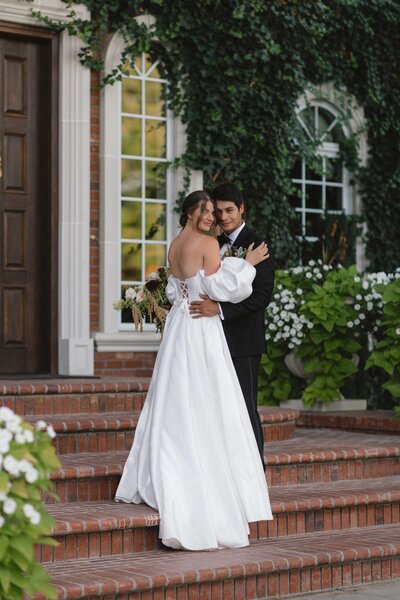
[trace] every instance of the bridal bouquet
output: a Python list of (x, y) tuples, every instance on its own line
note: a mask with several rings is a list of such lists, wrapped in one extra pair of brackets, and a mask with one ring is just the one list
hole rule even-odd
[(131, 310), (136, 330), (143, 331), (143, 322), (147, 318), (156, 325), (157, 331), (163, 332), (166, 318), (170, 308), (170, 304), (166, 296), (166, 289), (169, 273), (168, 267), (162, 266), (147, 277), (145, 283), (132, 287), (127, 288), (124, 299), (119, 299), (113, 302), (113, 309), (120, 311), (126, 309)]

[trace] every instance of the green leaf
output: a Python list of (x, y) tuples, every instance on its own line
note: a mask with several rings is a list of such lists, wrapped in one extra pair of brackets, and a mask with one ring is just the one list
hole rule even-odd
[(3, 559), (6, 553), (8, 546), (8, 537), (3, 535), (1, 536), (0, 537), (0, 561)]
[(0, 492), (7, 492), (9, 480), (9, 475), (4, 471), (0, 471)]
[(7, 568), (0, 565), (0, 584), (5, 592), (7, 593), (9, 591), (10, 587), (10, 570)]
[(10, 546), (21, 554), (30, 563), (33, 559), (33, 550), (32, 541), (29, 535), (21, 534), (16, 537), (11, 538), (10, 542)]

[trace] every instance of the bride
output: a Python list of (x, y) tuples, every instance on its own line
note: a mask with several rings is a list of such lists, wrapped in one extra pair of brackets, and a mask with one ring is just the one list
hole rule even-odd
[(164, 545), (177, 549), (202, 550), (248, 546), (249, 522), (272, 519), (266, 480), (247, 410), (225, 338), (219, 316), (193, 319), (189, 312), (189, 303), (205, 293), (212, 299), (237, 303), (250, 296), (255, 275), (254, 266), (268, 257), (268, 250), (265, 243), (256, 249), (249, 248), (246, 259), (230, 257), (220, 261), (218, 240), (208, 234), (215, 223), (215, 207), (208, 194), (201, 190), (188, 195), (183, 203), (181, 219), (182, 230), (172, 243), (169, 252), (170, 275), (166, 291), (171, 306), (146, 400), (138, 422), (134, 442), (125, 466), (115, 500), (128, 503), (145, 503), (160, 512), (160, 537)]

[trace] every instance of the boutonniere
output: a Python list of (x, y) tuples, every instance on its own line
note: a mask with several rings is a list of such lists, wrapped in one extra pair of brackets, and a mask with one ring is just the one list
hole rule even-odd
[(223, 255), (223, 258), (228, 257), (234, 257), (246, 259), (247, 249), (242, 247), (238, 247), (227, 243), (227, 247)]

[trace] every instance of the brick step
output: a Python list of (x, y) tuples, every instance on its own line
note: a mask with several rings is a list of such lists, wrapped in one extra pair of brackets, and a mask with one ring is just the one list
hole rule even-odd
[[(254, 542), (247, 548), (223, 550), (214, 552), (191, 552), (167, 550), (144, 552), (133, 560), (132, 554), (86, 559), (60, 561), (46, 564), (46, 568), (56, 586), (59, 598), (67, 599), (71, 598), (135, 600), (168, 600), (173, 598), (211, 600), (229, 599), (242, 600), (260, 599), (333, 589), (375, 581), (394, 579), (400, 577), (400, 526), (390, 526), (374, 529), (358, 529), (356, 537), (353, 531), (308, 534)], [(36, 595), (36, 600), (40, 600), (44, 596)]]
[(94, 378), (92, 379), (57, 379), (24, 381), (20, 383), (3, 381), (0, 385), (0, 406), (7, 406), (21, 416), (34, 415), (41, 419), (44, 415), (62, 415), (90, 413), (131, 412), (140, 411), (144, 402), (150, 379), (108, 379)]
[[(391, 476), (400, 474), (400, 439), (396, 436), (379, 436), (374, 434), (348, 433), (340, 431), (300, 429), (293, 439), (265, 444), (266, 475), (269, 486), (295, 485), (358, 479), (359, 480)], [(108, 452), (99, 454), (88, 453), (60, 455), (62, 467), (55, 470), (52, 476), (60, 502), (65, 502), (106, 500), (113, 499), (128, 452)], [(47, 502), (54, 502), (54, 498), (46, 497)]]
[[(136, 427), (140, 412), (120, 412), (116, 413), (101, 413), (62, 415), (52, 415), (44, 417), (47, 423), (51, 424), (58, 435), (55, 441), (57, 452), (61, 454), (69, 454), (90, 452), (104, 452), (129, 450), (132, 444)], [(264, 433), (264, 438), (266, 442), (289, 439), (294, 436), (296, 419), (300, 413), (295, 411), (269, 407), (261, 407), (259, 411)], [(29, 422), (34, 423), (38, 420), (39, 416), (29, 416), (25, 418)]]
[(296, 424), (302, 426), (309, 428), (311, 427), (340, 429), (350, 431), (359, 431), (392, 434), (400, 431), (400, 419), (396, 417), (394, 411), (374, 410), (376, 411), (348, 411), (326, 412), (301, 411)]
[[(362, 481), (348, 481), (317, 485), (272, 487), (270, 493), (274, 521), (254, 523), (250, 526), (250, 540), (271, 539), (288, 535), (379, 526), (400, 523), (400, 479), (396, 477)], [(87, 502), (48, 505), (48, 510), (55, 520), (54, 534), (60, 543), (57, 548), (44, 547), (37, 549), (37, 557), (40, 562), (141, 552), (159, 548), (158, 532), (159, 514), (147, 505), (124, 504), (111, 501)]]

